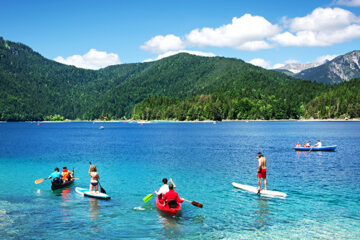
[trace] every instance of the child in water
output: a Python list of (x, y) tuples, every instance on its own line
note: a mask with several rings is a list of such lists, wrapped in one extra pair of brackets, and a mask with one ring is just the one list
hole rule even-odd
[(95, 192), (96, 194), (99, 193), (98, 190), (99, 180), (100, 178), (95, 165), (90, 165), (89, 174), (91, 176), (89, 192), (92, 192), (95, 186)]

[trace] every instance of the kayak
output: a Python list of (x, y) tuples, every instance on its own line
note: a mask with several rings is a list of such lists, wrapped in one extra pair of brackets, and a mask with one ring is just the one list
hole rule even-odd
[[(276, 191), (266, 190), (261, 190), (260, 193), (260, 195), (268, 197), (279, 197), (284, 198), (288, 195), (285, 193)], [(254, 193), (258, 194), (258, 188), (253, 186), (246, 185), (240, 184), (233, 182), (232, 185), (236, 188), (237, 188)]]
[(330, 146), (316, 147), (311, 148), (297, 147), (293, 148), (297, 151), (311, 151), (309, 150), (314, 151), (335, 151), (337, 146), (338, 145), (334, 145)]
[(94, 198), (108, 200), (110, 199), (110, 196), (106, 194), (99, 192), (100, 193), (89, 192), (89, 190), (84, 188), (76, 187), (75, 190), (77, 193), (83, 196)]
[(72, 185), (74, 183), (75, 179), (70, 179), (72, 180), (60, 183), (56, 181), (57, 182), (52, 182), (51, 189), (54, 190), (55, 190), (68, 187)]
[(181, 209), (182, 209), (181, 203), (180, 202), (176, 208), (171, 208), (166, 204), (165, 206), (161, 203), (160, 202), (157, 196), (156, 198), (156, 205), (159, 211), (160, 210), (162, 212), (173, 216), (178, 215), (181, 213)]

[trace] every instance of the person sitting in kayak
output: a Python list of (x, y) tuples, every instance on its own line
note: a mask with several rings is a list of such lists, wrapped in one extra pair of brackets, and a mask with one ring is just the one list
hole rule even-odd
[(100, 182), (98, 182), (100, 178), (95, 165), (90, 165), (89, 174), (91, 176), (89, 192), (90, 192), (94, 191), (94, 187), (95, 188), (95, 192), (96, 194), (99, 193), (98, 190), (98, 183)]
[(322, 144), (320, 140), (317, 140), (317, 143), (313, 146), (315, 147), (319, 147), (317, 148), (322, 147)]
[(296, 148), (300, 148), (301, 146), (299, 142), (296, 144)]
[(68, 171), (67, 167), (63, 167), (62, 174), (62, 178), (63, 182), (66, 182), (71, 180), (71, 176), (72, 172), (70, 171)]
[(53, 179), (52, 182), (56, 182), (61, 183), (61, 173), (59, 172), (59, 168), (56, 167), (54, 170), (54, 172), (47, 178), (50, 179), (52, 178)]
[(263, 178), (264, 184), (265, 185), (264, 190), (267, 190), (266, 170), (266, 158), (261, 154), (263, 153), (259, 152), (257, 157), (256, 157), (258, 160), (258, 169), (257, 173), (258, 185), (258, 193), (260, 193), (261, 189), (261, 178)]
[(311, 141), (308, 141), (306, 144), (306, 148), (310, 148), (311, 146)]
[[(169, 192), (169, 186), (167, 184), (168, 181), (167, 178), (163, 178), (162, 181), (163, 185), (160, 187), (158, 191), (155, 191), (155, 193), (158, 197), (161, 203), (162, 196), (168, 192)], [(176, 187), (176, 186), (171, 177), (169, 180), (173, 185), (175, 189)]]
[(169, 191), (163, 195), (162, 200), (163, 203), (164, 201), (164, 207), (166, 204), (170, 207), (168, 208), (175, 208), (179, 205), (178, 204), (183, 202), (184, 200), (179, 198), (178, 192), (177, 194), (174, 190), (174, 186), (173, 184), (169, 184)]

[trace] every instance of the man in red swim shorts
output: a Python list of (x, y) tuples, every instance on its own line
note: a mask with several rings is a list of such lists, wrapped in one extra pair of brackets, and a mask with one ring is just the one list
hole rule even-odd
[(257, 176), (259, 188), (258, 189), (258, 193), (260, 193), (261, 189), (261, 178), (263, 178), (264, 183), (265, 187), (264, 190), (267, 190), (266, 170), (266, 158), (261, 154), (263, 153), (259, 152), (257, 157), (256, 157), (258, 160), (258, 172)]

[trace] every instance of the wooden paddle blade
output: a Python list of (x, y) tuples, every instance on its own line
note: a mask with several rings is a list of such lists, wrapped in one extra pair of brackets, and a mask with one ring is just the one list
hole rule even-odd
[(151, 198), (152, 200), (153, 194), (148, 194), (147, 196), (143, 198), (143, 200), (145, 203), (149, 201)]
[(197, 207), (202, 208), (203, 208), (203, 204), (202, 204), (198, 202), (192, 201), (191, 204)]
[(37, 179), (36, 181), (35, 179), (35, 184), (43, 183), (42, 182), (46, 179)]

